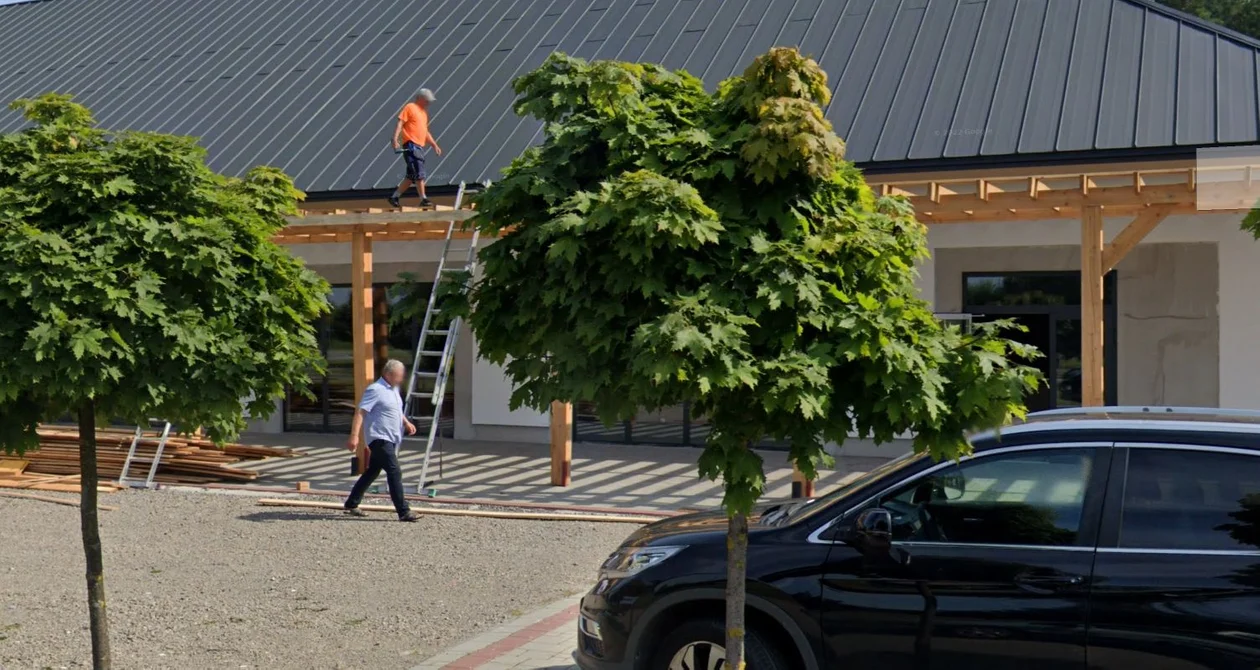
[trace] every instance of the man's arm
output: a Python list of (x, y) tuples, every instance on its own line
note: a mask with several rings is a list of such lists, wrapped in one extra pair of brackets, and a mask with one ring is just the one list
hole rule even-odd
[(438, 145), (435, 138), (431, 132), (427, 133), (429, 143), (432, 145), (432, 146), (436, 155), (441, 156), (443, 152), (441, 148)]
[(353, 417), (350, 437), (347, 443), (348, 450), (356, 451), (359, 445), (363, 424), (368, 412), (374, 407), (377, 401), (377, 389), (376, 385), (371, 385), (364, 392), (359, 405)]
[(357, 409), (353, 416), (350, 437), (346, 445), (350, 451), (355, 451), (358, 449), (363, 423), (367, 413), (364, 409)]
[(394, 150), (398, 150), (401, 146), (401, 136), (403, 128), (403, 121), (401, 117), (397, 121), (393, 136), (392, 142)]

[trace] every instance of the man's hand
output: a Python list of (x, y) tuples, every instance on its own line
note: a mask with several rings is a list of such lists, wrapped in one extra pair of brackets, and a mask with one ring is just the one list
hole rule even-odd
[(356, 452), (359, 446), (360, 438), (356, 435), (349, 438), (347, 442), (347, 446), (348, 450), (352, 452)]
[(400, 143), (396, 138), (392, 143), (394, 151), (399, 151), (401, 147)]
[(404, 424), (405, 430), (407, 435), (414, 435), (417, 431), (416, 427), (408, 420), (404, 418)]
[(433, 147), (434, 151), (436, 155), (440, 157), (441, 156), (443, 152), (441, 148), (435, 143), (434, 142)]

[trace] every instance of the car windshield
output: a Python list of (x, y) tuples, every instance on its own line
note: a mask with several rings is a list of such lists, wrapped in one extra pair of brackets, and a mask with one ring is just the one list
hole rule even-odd
[(909, 466), (926, 456), (910, 452), (886, 462), (849, 480), (826, 494), (808, 501), (790, 513), (792, 520), (796, 521), (808, 518), (819, 510), (827, 509), (831, 503), (890, 474)]

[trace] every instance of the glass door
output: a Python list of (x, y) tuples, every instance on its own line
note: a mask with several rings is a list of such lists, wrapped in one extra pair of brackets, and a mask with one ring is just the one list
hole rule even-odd
[[(1006, 335), (1010, 339), (1034, 346), (1043, 354), (1042, 358), (1026, 363), (1041, 370), (1047, 383), (1027, 399), (1029, 411), (1080, 406), (1082, 401), (1080, 281), (1079, 272), (1013, 272), (1009, 273), (966, 273), (963, 277), (964, 310), (977, 322), (1011, 319), (1029, 329), (1024, 333), (1011, 332)], [(1104, 280), (1104, 345), (1105, 403), (1116, 404), (1116, 279), (1113, 271)]]

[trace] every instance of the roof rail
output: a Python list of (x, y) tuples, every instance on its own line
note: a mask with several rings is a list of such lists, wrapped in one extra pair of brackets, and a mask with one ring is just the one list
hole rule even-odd
[(1092, 407), (1073, 407), (1039, 411), (1027, 414), (1027, 418), (1058, 416), (1124, 415), (1137, 414), (1174, 414), (1247, 418), (1260, 418), (1260, 410), (1236, 409), (1230, 409), (1210, 407), (1176, 407), (1154, 406), (1094, 406)]

